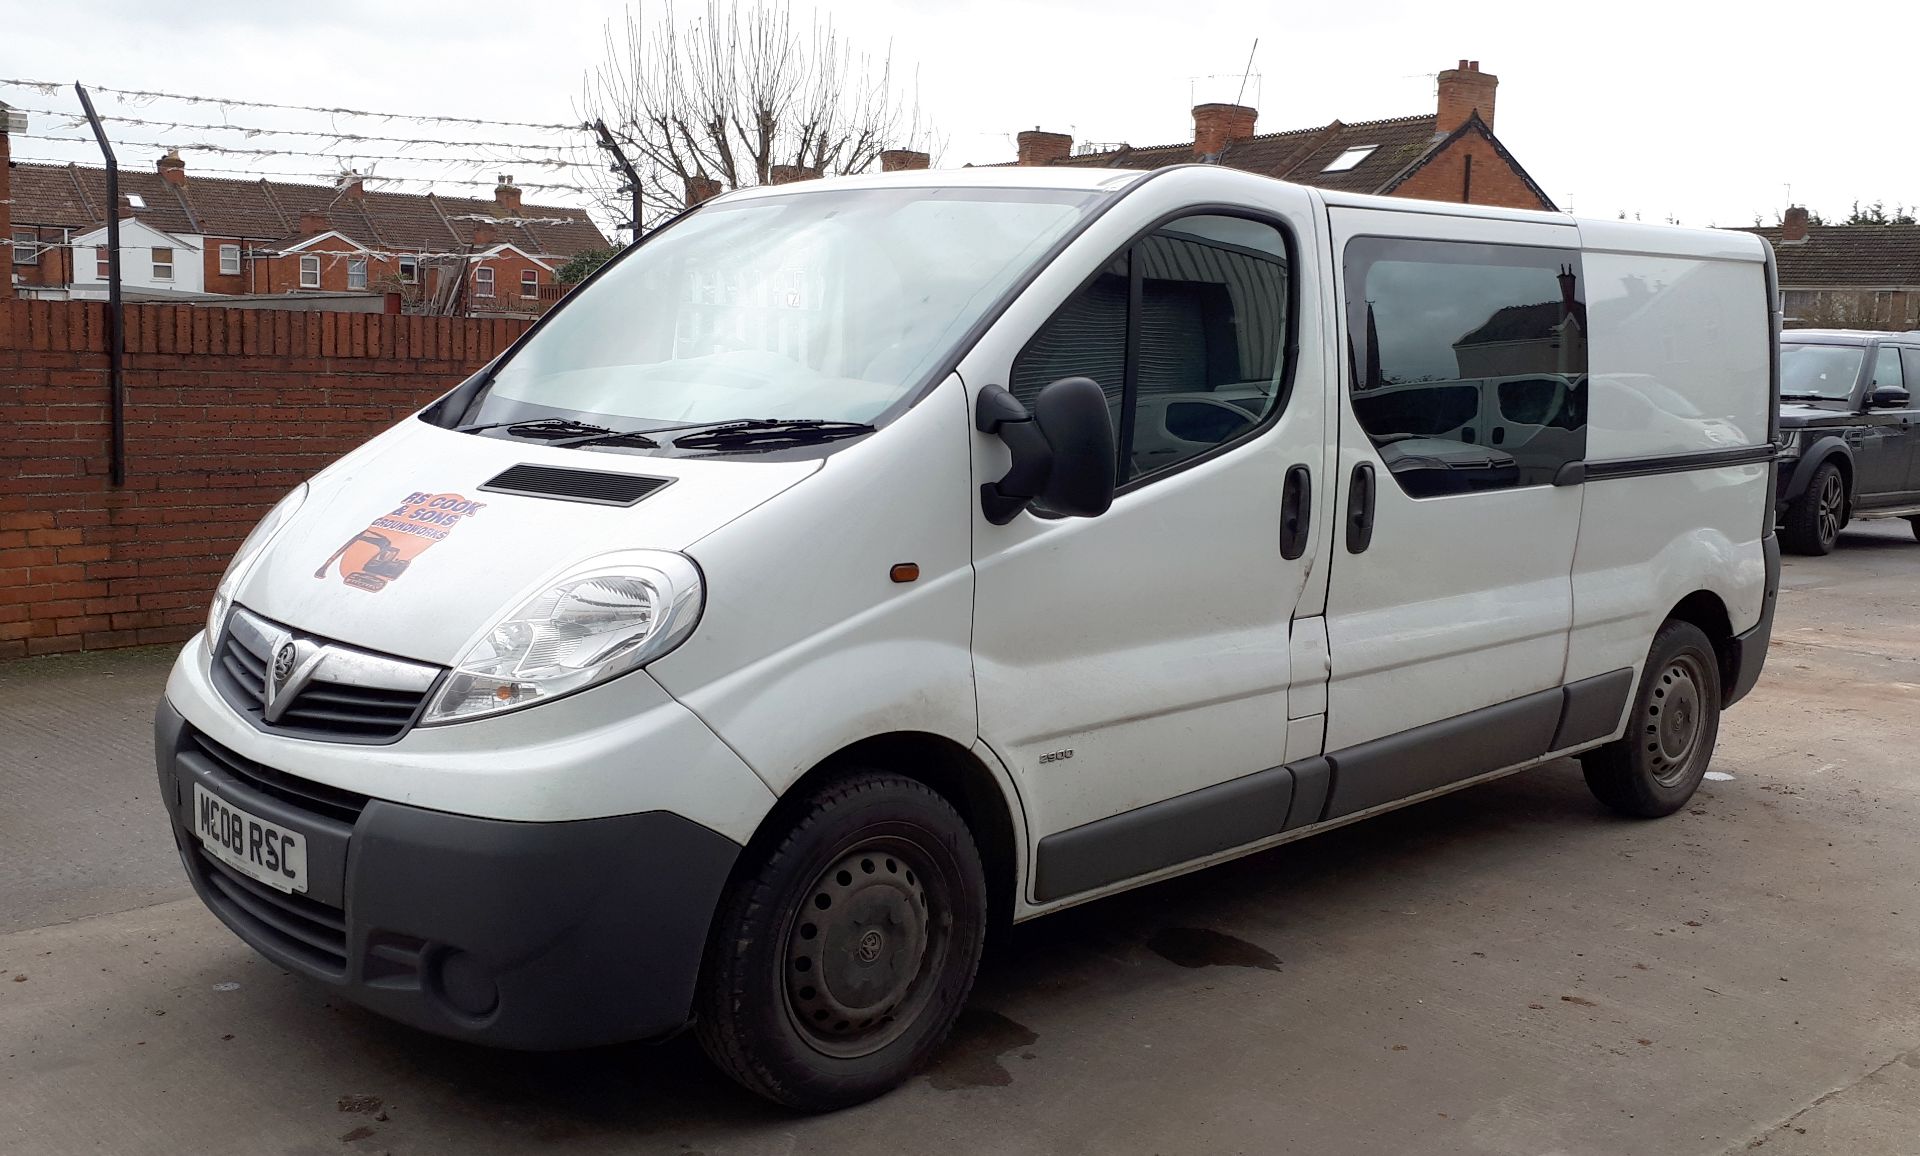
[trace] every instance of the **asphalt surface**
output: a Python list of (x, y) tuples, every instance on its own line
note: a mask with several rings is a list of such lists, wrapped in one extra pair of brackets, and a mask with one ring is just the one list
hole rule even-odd
[(824, 1118), (799, 1118), (759, 1103), (714, 1073), (689, 1041), (551, 1055), (506, 1054), (434, 1039), (341, 1004), (252, 954), (190, 896), (152, 796), (148, 722), (168, 656), (141, 651), (0, 665), (0, 1154), (647, 1153), (1489, 1153), (1920, 1153), (1920, 712), (1920, 547), (1900, 522), (1850, 531), (1831, 558), (1788, 560), (1772, 659), (1758, 691), (1723, 720), (1716, 772), (1687, 811), (1658, 823), (1619, 820), (1598, 809), (1569, 761), (1017, 929), (983, 977), (966, 1018), (932, 1071), (877, 1103)]

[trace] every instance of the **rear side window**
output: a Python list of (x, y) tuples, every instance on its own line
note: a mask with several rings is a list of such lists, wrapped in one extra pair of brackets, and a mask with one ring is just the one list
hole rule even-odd
[(1416, 499), (1479, 490), (1550, 484), (1563, 465), (1584, 459), (1587, 433), (1587, 318), (1577, 250), (1385, 238), (1356, 238), (1346, 247), (1345, 264), (1353, 411), (1401, 489)]
[(1920, 383), (1920, 348), (1907, 347), (1902, 349), (1901, 354), (1904, 365), (1904, 373), (1907, 380), (1911, 382)]
[(1070, 375), (1091, 377), (1106, 391), (1118, 448), (1117, 476), (1123, 484), (1171, 469), (1252, 434), (1276, 414), (1282, 404), (1291, 304), (1290, 258), (1286, 237), (1270, 223), (1222, 215), (1198, 214), (1172, 221), (1132, 244), (1056, 312), (1015, 359), (1008, 388), (1028, 405), (1051, 382)]

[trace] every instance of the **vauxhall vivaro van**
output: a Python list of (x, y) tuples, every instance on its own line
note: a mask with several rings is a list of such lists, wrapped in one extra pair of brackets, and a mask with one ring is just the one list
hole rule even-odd
[(1779, 564), (1771, 528), (1776, 319), (1770, 249), (1754, 236), (1319, 192), (1215, 166), (1143, 173), (1063, 169), (896, 174), (740, 191), (685, 214), (609, 264), (481, 373), (288, 494), (243, 544), (173, 673), (156, 723), (160, 780), (185, 867), (204, 902), (270, 959), (381, 1013), (445, 1035), (530, 1049), (663, 1036), (692, 1024), (712, 1057), (749, 1088), (804, 1109), (845, 1105), (892, 1087), (936, 1049), (966, 999), (989, 930), (1571, 754), (1603, 803), (1634, 816), (1675, 811), (1702, 781), (1723, 709), (1751, 689), (1765, 659)]

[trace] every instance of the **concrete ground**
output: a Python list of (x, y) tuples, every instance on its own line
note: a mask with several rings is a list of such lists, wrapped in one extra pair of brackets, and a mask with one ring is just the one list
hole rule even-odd
[(1213, 1153), (1794, 1154), (1920, 1153), (1920, 795), (1911, 754), (1920, 748), (1920, 547), (1899, 522), (1850, 531), (1829, 559), (1789, 559), (1771, 663), (1758, 691), (1724, 720), (1717, 772), (1687, 811), (1659, 823), (1616, 820), (1590, 800), (1573, 763), (1563, 763), (1017, 929), (934, 1070), (879, 1102), (825, 1118), (796, 1118), (755, 1101), (712, 1072), (689, 1041), (553, 1055), (499, 1053), (431, 1038), (346, 1006), (256, 957), (191, 898), (154, 803), (146, 726), (168, 656), (138, 652), (0, 666), (0, 1149), (10, 1154), (637, 1153)]

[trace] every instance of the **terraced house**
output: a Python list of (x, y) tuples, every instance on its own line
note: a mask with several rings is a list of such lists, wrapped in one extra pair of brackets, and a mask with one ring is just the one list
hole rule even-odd
[[(511, 176), (501, 176), (490, 200), (368, 190), (358, 174), (346, 173), (335, 186), (279, 181), (192, 177), (177, 152), (169, 152), (150, 170), (122, 169), (119, 178), (123, 293), (131, 300), (187, 300), (218, 296), (396, 294), (411, 308), (445, 312), (533, 315), (546, 309), (562, 292), (554, 276), (567, 259), (608, 242), (581, 208), (525, 204)], [(11, 241), (10, 290), (21, 297), (100, 299), (106, 295), (108, 199), (103, 168), (18, 162), (0, 175), (11, 187), (0, 191), (1, 236)]]
[(1382, 120), (1327, 124), (1264, 134), (1256, 133), (1257, 109), (1239, 104), (1209, 103), (1193, 108), (1194, 140), (1146, 147), (1076, 144), (1070, 135), (1036, 129), (1018, 133), (1018, 165), (1053, 165), (1147, 169), (1194, 162), (1218, 164), (1302, 184), (1341, 191), (1529, 209), (1556, 210), (1554, 203), (1494, 134), (1496, 75), (1481, 70), (1478, 61), (1464, 60), (1437, 75), (1437, 103), (1433, 112)]

